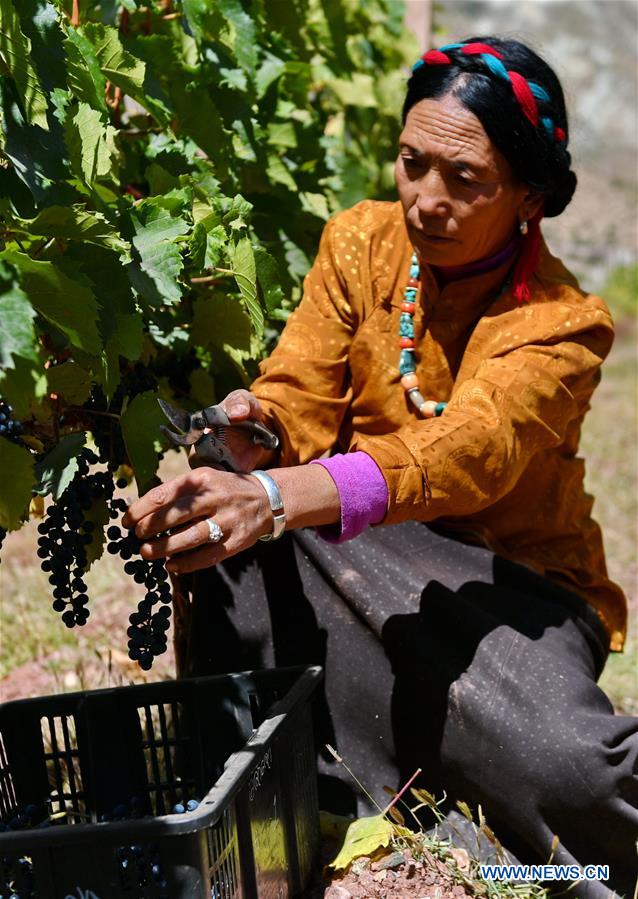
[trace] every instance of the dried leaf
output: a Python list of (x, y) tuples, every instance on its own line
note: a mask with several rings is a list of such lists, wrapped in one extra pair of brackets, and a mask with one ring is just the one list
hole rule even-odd
[(394, 806), (393, 806), (387, 810), (388, 814), (401, 826), (405, 826), (405, 819), (402, 813)]
[(469, 821), (473, 823), (473, 816), (471, 811), (469, 807), (465, 802), (461, 801), (457, 801), (456, 805), (462, 813)]

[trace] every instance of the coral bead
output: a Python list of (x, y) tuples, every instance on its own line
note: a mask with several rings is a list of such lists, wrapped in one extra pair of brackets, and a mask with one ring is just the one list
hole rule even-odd
[(401, 384), (405, 391), (418, 387), (418, 377), (413, 373), (404, 375), (401, 379)]
[(414, 347), (414, 339), (407, 337), (400, 337), (400, 346), (405, 349)]
[(408, 280), (407, 285), (409, 287), (413, 287), (418, 288), (419, 284), (419, 279), (410, 277)]
[(415, 303), (407, 302), (403, 302), (401, 306), (402, 312), (410, 314), (414, 314), (415, 310)]
[(427, 418), (435, 417), (436, 413), (436, 408), (437, 404), (434, 400), (429, 400), (424, 402), (420, 409), (422, 415)]

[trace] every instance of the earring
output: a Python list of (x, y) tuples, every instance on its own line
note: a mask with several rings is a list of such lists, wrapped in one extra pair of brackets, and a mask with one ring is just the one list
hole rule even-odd
[(528, 234), (528, 223), (525, 219), (520, 222), (519, 226), (520, 234), (524, 236)]

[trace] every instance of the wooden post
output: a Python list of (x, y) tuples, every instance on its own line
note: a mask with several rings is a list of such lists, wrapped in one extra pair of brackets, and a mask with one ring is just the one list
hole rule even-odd
[(405, 24), (409, 29), (413, 31), (417, 38), (422, 52), (424, 52), (432, 47), (432, 8), (433, 4), (432, 0), (406, 0)]

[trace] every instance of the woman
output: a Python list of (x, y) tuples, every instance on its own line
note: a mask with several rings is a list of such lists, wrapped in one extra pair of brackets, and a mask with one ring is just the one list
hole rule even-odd
[(541, 240), (539, 220), (562, 213), (575, 191), (562, 89), (552, 70), (524, 44), (492, 38), (477, 38), (424, 54), (409, 80), (395, 175), (400, 203), (363, 202), (328, 221), (303, 297), (250, 391), (234, 391), (222, 403), (233, 420), (263, 420), (281, 439), (277, 456), (231, 434), (231, 447), (245, 475), (200, 468), (153, 490), (131, 507), (124, 520), (146, 539), (144, 555), (169, 558), (168, 568), (179, 574), (194, 572), (193, 603), (178, 604), (185, 638), (179, 649), (184, 674), (315, 661), (326, 666), (326, 693), (316, 716), (323, 806), (343, 811), (348, 805), (347, 776), (322, 747), (330, 741), (377, 798), (384, 783), (396, 784), (421, 766), (424, 787), (481, 805), (496, 832), (522, 861), (546, 862), (558, 834), (554, 862), (611, 865), (610, 882), (581, 884), (579, 897), (632, 892), (638, 819), (638, 719), (614, 716), (610, 702), (596, 685), (609, 650), (621, 651), (626, 629), (626, 597), (607, 577), (600, 529), (592, 519), (577, 451), (580, 427), (614, 336), (608, 310), (599, 298), (587, 295)]

